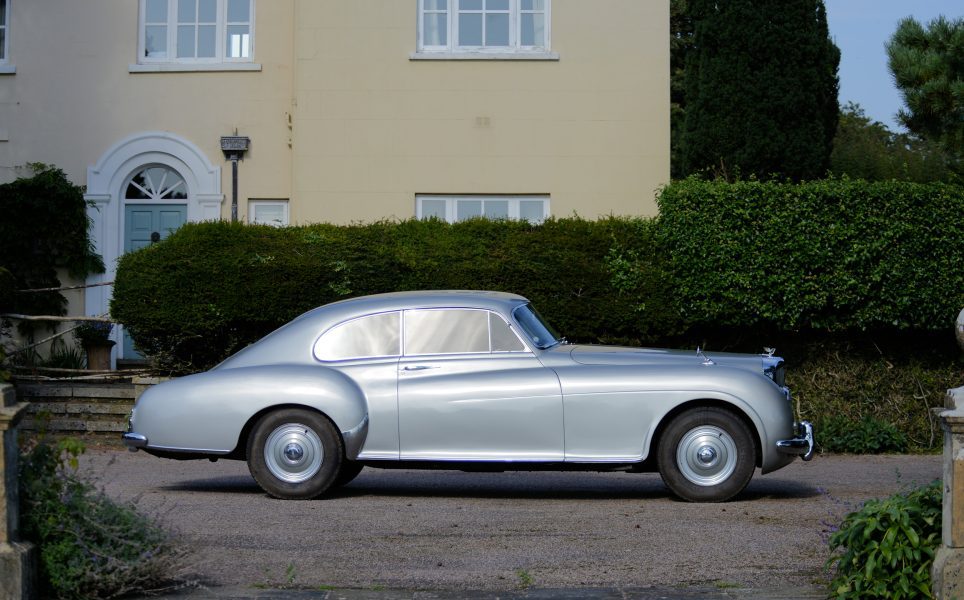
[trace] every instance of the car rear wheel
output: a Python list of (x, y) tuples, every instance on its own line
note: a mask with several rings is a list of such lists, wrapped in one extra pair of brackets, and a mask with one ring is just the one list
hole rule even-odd
[(658, 469), (663, 480), (673, 493), (685, 500), (693, 502), (719, 502), (726, 501), (742, 491), (751, 480), (755, 467), (756, 446), (754, 437), (745, 422), (731, 411), (714, 407), (702, 407), (685, 411), (673, 419), (660, 438), (657, 457)]
[(257, 422), (248, 441), (248, 464), (250, 472), (260, 486), (271, 496), (284, 499), (309, 499), (321, 495), (333, 485), (341, 469), (343, 461), (343, 447), (340, 435), (332, 423), (323, 415), (310, 411), (298, 409), (284, 409), (268, 413)]

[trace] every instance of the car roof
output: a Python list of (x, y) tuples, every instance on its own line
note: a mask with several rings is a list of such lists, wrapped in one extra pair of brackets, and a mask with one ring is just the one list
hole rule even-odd
[(407, 291), (386, 293), (356, 297), (327, 304), (307, 312), (296, 320), (318, 316), (323, 313), (329, 318), (339, 321), (354, 316), (385, 311), (424, 308), (440, 308), (467, 307), (487, 309), (499, 311), (510, 311), (517, 305), (527, 303), (527, 299), (520, 295), (503, 292), (474, 290), (429, 290), (427, 291)]
[(386, 293), (352, 298), (320, 306), (305, 313), (224, 361), (221, 366), (225, 368), (282, 362), (295, 362), (308, 359), (310, 353), (303, 349), (309, 349), (320, 334), (336, 324), (365, 315), (398, 310), (443, 308), (475, 308), (495, 311), (507, 317), (518, 306), (529, 302), (520, 295), (501, 292), (466, 290), (430, 290)]

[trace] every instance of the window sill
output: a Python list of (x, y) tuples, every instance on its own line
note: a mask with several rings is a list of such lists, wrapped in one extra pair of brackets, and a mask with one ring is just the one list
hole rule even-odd
[(261, 63), (198, 63), (194, 64), (180, 63), (150, 63), (146, 64), (130, 64), (128, 69), (130, 73), (150, 73), (173, 72), (259, 72), (263, 69)]
[(15, 65), (7, 64), (2, 64), (0, 67), (0, 75), (12, 75), (16, 74), (16, 69)]
[(560, 60), (559, 54), (554, 52), (469, 52), (417, 52), (410, 54), (410, 60), (415, 61), (423, 60), (434, 61), (468, 60), (473, 61), (556, 61)]

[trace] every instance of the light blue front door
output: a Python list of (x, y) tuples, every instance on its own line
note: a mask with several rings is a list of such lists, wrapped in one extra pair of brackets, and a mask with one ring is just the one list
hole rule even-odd
[[(172, 232), (185, 223), (187, 215), (187, 204), (126, 204), (125, 209), (125, 236), (124, 249), (125, 253), (145, 247), (156, 241), (164, 239)], [(123, 357), (127, 359), (138, 359), (143, 357), (134, 348), (132, 340), (125, 332), (123, 343)]]

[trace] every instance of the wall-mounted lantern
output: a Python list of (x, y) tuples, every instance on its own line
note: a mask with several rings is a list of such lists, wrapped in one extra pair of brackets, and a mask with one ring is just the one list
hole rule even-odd
[(235, 136), (222, 136), (220, 139), (220, 146), (226, 160), (232, 161), (232, 192), (231, 221), (236, 223), (238, 215), (238, 161), (242, 160), (245, 153), (248, 149), (250, 144), (250, 137), (234, 135)]

